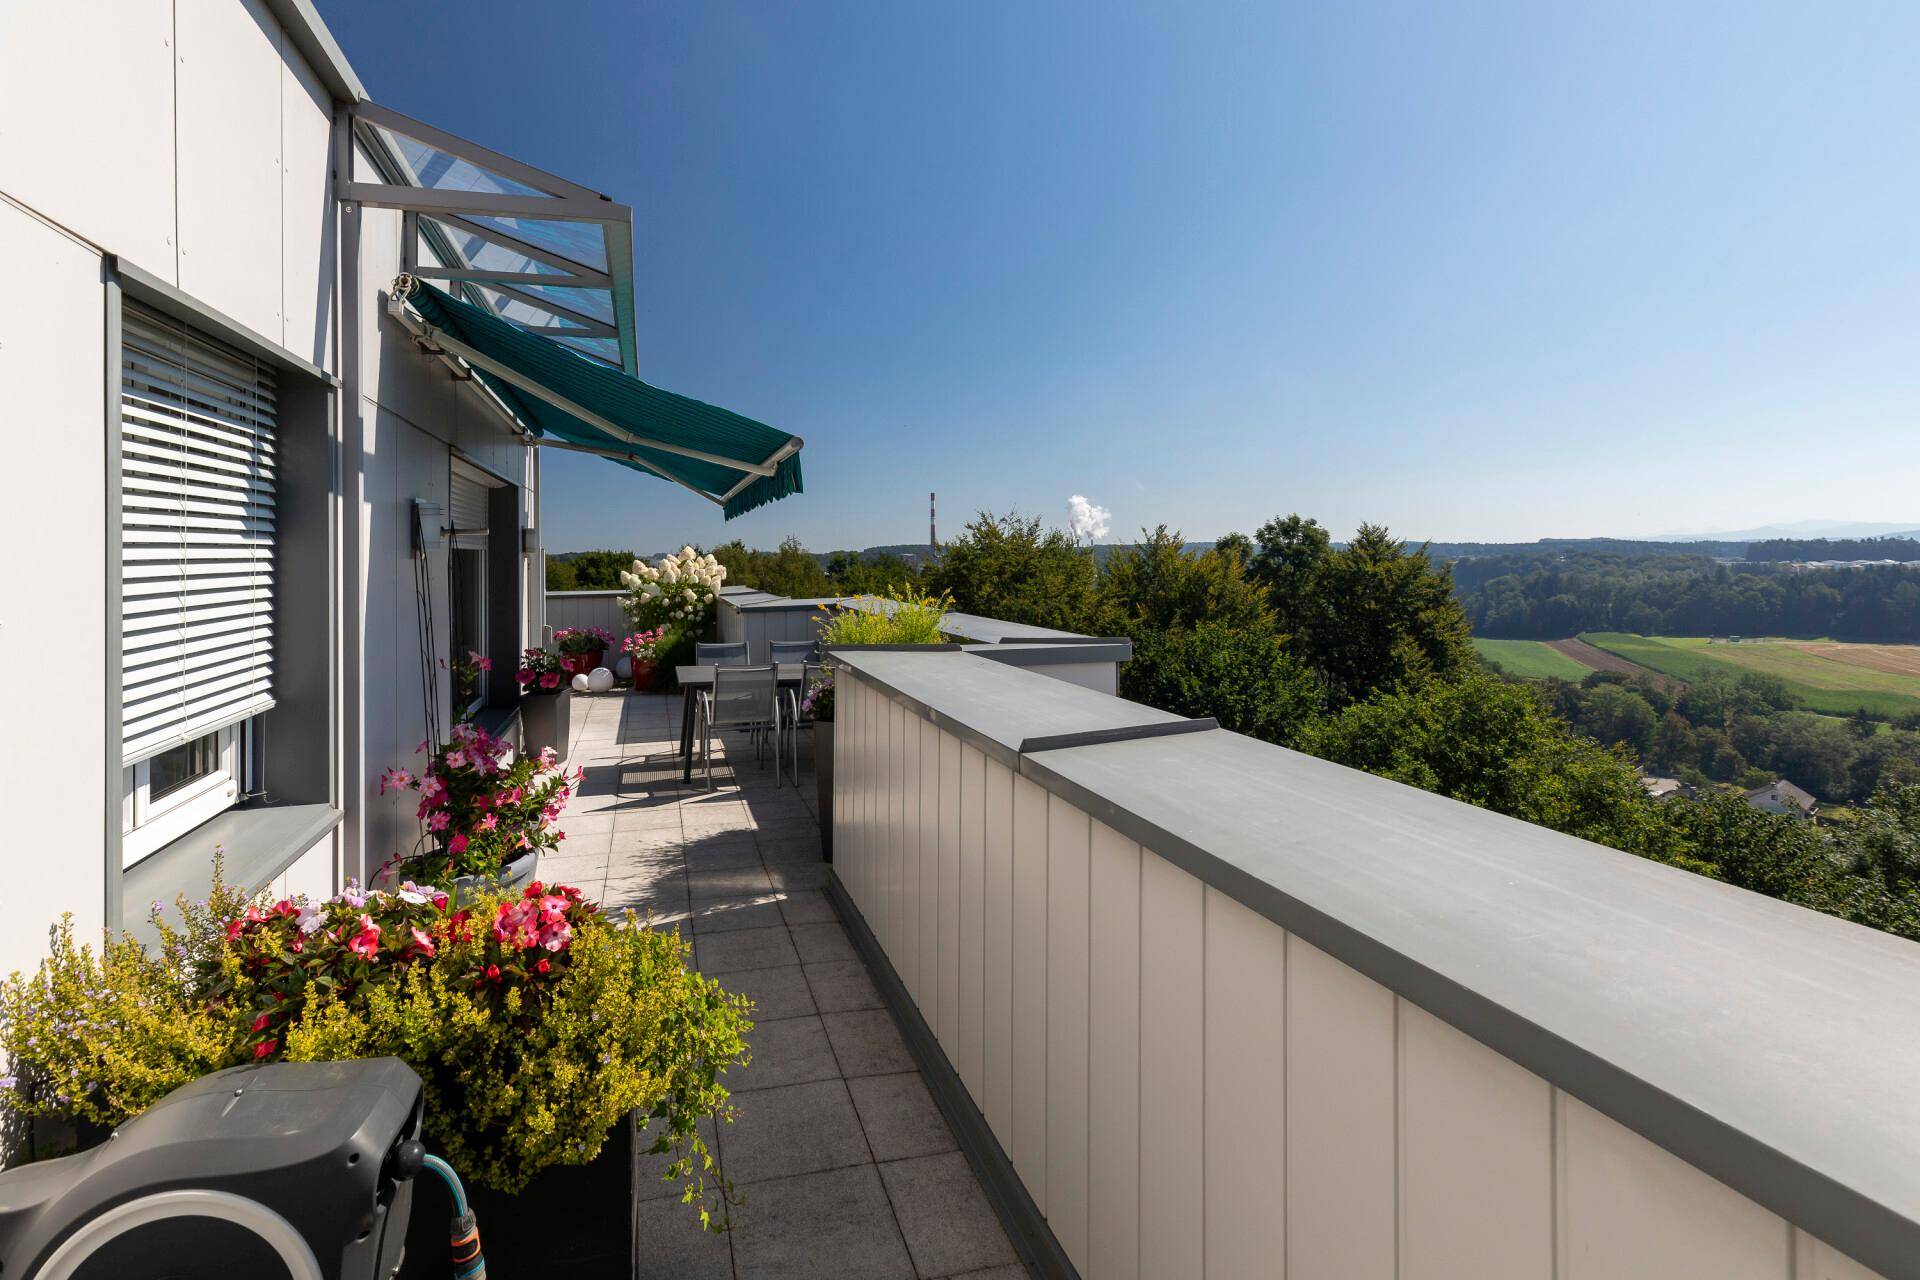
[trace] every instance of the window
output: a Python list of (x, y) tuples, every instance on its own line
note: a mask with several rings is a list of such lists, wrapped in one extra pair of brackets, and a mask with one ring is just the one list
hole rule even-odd
[(123, 866), (131, 866), (237, 802), (240, 791), (243, 728), (235, 726), (216, 731), (158, 753), (123, 770), (122, 833)]
[(452, 705), (457, 711), (474, 709), (486, 696), (487, 673), (474, 671), (467, 665), (469, 652), (488, 653), (486, 630), (487, 603), (486, 594), (491, 495), (503, 482), (457, 456), (451, 459), (449, 516), (452, 528), (449, 557), (449, 642), (448, 663), (452, 676)]
[(260, 360), (130, 301), (124, 306), (120, 378), (121, 744), (123, 772), (123, 862), (136, 861), (238, 801), (242, 724), (273, 706), (276, 434), (275, 371)]

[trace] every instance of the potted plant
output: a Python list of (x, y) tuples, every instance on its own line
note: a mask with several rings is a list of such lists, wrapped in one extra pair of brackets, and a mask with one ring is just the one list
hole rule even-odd
[[(380, 792), (408, 790), (417, 793), (422, 832), (411, 855), (396, 855), (389, 866), (397, 874), (450, 888), (459, 902), (483, 892), (525, 884), (537, 875), (540, 853), (556, 848), (565, 835), (555, 824), (582, 775), (561, 770), (550, 747), (533, 756), (514, 753), (512, 745), (472, 723), (455, 724), (448, 743), (433, 748), (419, 774), (393, 768), (381, 776)], [(430, 744), (422, 742), (419, 752), (427, 755)]]
[(629, 635), (622, 642), (622, 651), (629, 656), (632, 687), (635, 692), (646, 692), (651, 689), (659, 660), (671, 646), (673, 639), (672, 630), (664, 625)]
[[(254, 902), (218, 881), (204, 904), (179, 903), (180, 927), (152, 914), (159, 942), (150, 949), (128, 935), (104, 939), (99, 951), (75, 943), (70, 920), (55, 931), (51, 954), (33, 974), (0, 981), (0, 1043), (14, 1074), (0, 1080), (0, 1109), (25, 1117), (53, 1117), (98, 1133), (133, 1117), (192, 1078), (245, 1063), (399, 1056), (422, 1077), (426, 1144), (453, 1164), (473, 1193), (488, 1256), (505, 1274), (548, 1275), (559, 1262), (580, 1274), (625, 1273), (633, 1244), (629, 1213), (572, 1214), (579, 1175), (598, 1169), (630, 1197), (635, 1165), (607, 1159), (649, 1122), (693, 1213), (723, 1219), (730, 1195), (698, 1133), (701, 1120), (732, 1115), (720, 1074), (743, 1056), (750, 1004), (685, 966), (687, 949), (675, 934), (604, 917), (576, 888), (539, 884), (461, 904), (442, 891), (420, 886)], [(409, 1275), (444, 1274), (447, 1219), (416, 1201), (431, 1248), (409, 1249)]]
[(832, 862), (833, 805), (834, 703), (834, 672), (827, 668), (803, 693), (800, 704), (801, 714), (814, 722), (814, 748), (816, 783), (817, 816), (820, 827), (823, 861)]
[(620, 581), (629, 591), (620, 606), (637, 629), (667, 626), (671, 633), (670, 642), (656, 660), (658, 667), (691, 660), (692, 645), (710, 636), (718, 591), (726, 577), (726, 569), (716, 558), (687, 547), (661, 558), (656, 565), (635, 559), (631, 570), (620, 574)]
[(555, 654), (543, 648), (533, 647), (523, 651), (516, 677), (523, 694), (520, 704), (523, 738), (527, 751), (537, 753), (551, 749), (563, 762), (568, 750), (570, 734), (570, 698), (569, 675)]
[(560, 628), (554, 632), (554, 641), (558, 648), (560, 666), (569, 674), (587, 674), (602, 665), (606, 649), (615, 643), (615, 638), (611, 632), (599, 627)]

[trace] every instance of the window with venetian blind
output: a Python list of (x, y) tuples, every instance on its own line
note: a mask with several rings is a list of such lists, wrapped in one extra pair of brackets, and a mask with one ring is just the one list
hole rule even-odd
[(272, 366), (129, 301), (123, 312), (121, 385), (120, 516), (122, 599), (122, 762), (130, 765), (244, 720), (273, 706), (275, 519), (275, 378)]

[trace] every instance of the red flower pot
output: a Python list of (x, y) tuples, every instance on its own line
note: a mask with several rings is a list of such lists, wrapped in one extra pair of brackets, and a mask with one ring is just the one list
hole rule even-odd
[(604, 649), (596, 649), (578, 653), (563, 653), (558, 656), (561, 667), (570, 674), (587, 674), (601, 665), (604, 654)]
[(631, 663), (631, 673), (632, 687), (635, 692), (645, 692), (651, 690), (657, 668), (655, 662), (648, 660), (633, 659)]

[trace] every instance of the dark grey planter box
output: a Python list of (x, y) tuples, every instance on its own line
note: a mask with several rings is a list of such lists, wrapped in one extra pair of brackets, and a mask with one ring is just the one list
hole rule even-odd
[(833, 847), (833, 786), (834, 726), (832, 721), (816, 721), (813, 728), (817, 799), (817, 815), (820, 828), (820, 840), (823, 860), (831, 863)]
[(570, 733), (570, 688), (563, 684), (555, 693), (523, 694), (520, 706), (525, 751), (530, 755), (537, 755), (543, 748), (552, 747), (563, 765), (567, 757)]

